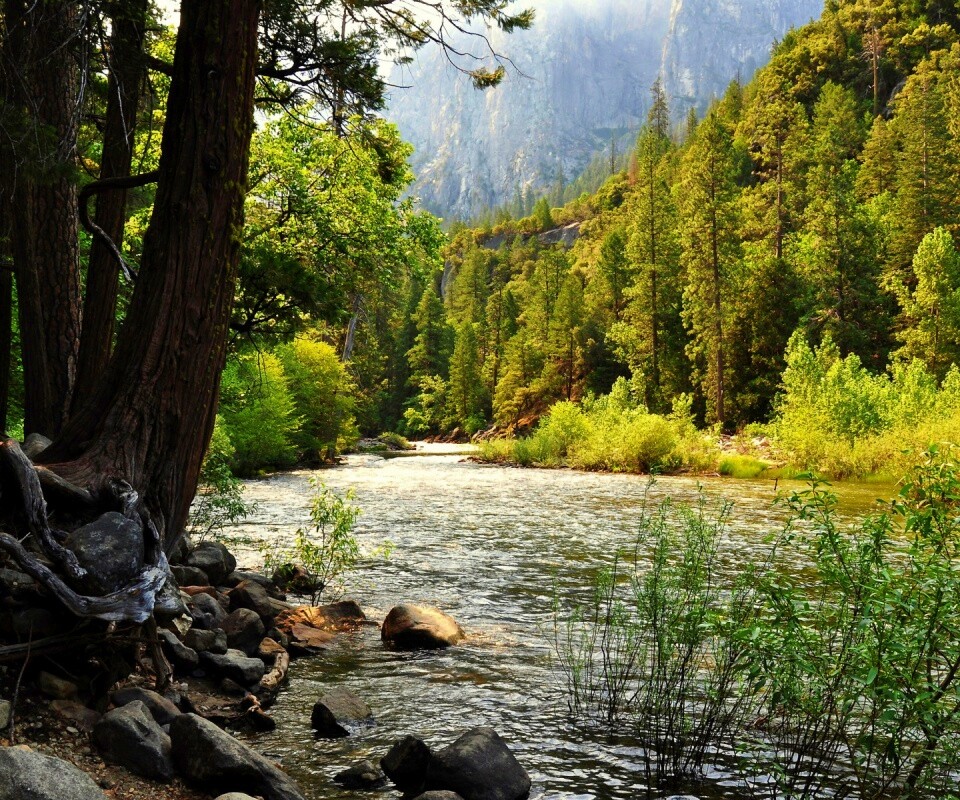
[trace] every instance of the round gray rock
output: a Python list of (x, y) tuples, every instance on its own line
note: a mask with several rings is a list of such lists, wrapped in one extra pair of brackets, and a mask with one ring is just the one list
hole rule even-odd
[(399, 649), (435, 649), (448, 647), (461, 641), (465, 635), (463, 630), (453, 618), (434, 607), (409, 604), (401, 604), (391, 609), (383, 623), (381, 631), (381, 638), (386, 645)]
[(187, 556), (184, 561), (184, 565), (201, 569), (209, 578), (211, 584), (218, 586), (223, 584), (228, 575), (236, 569), (236, 559), (222, 543), (211, 541), (204, 541), (197, 545)]
[(260, 616), (255, 610), (245, 608), (239, 608), (232, 612), (222, 621), (221, 626), (227, 637), (228, 648), (244, 651), (248, 656), (256, 653), (265, 634), (265, 627)]
[(452, 744), (434, 755), (428, 771), (427, 784), (429, 789), (453, 791), (466, 800), (521, 800), (528, 796), (531, 786), (529, 776), (494, 729), (487, 727), (477, 727), (465, 733)]
[(108, 594), (119, 590), (138, 575), (144, 563), (144, 540), (140, 525), (116, 512), (108, 512), (96, 520), (73, 531), (66, 540), (66, 546), (74, 552), (80, 565), (88, 571), (86, 581), (90, 590), (102, 594)]
[(107, 800), (106, 796), (90, 777), (74, 766), (62, 760), (17, 748), (3, 747), (0, 751), (0, 800)]

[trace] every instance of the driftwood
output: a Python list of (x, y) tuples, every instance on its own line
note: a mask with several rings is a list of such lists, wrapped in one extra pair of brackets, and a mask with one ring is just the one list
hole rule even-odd
[(279, 692), (280, 687), (285, 679), (289, 668), (290, 660), (289, 653), (285, 650), (280, 650), (275, 657), (273, 667), (262, 679), (260, 685), (260, 696), (264, 704), (270, 705), (276, 697)]
[[(73, 614), (78, 617), (92, 617), (114, 622), (128, 621), (141, 624), (153, 615), (158, 595), (169, 575), (169, 567), (161, 546), (159, 532), (146, 511), (140, 508), (137, 493), (124, 481), (112, 481), (107, 484), (103, 498), (94, 499), (107, 501), (126, 516), (139, 521), (144, 532), (145, 564), (139, 575), (119, 591), (100, 597), (82, 595), (35, 555), (29, 552), (19, 540), (8, 533), (0, 533), (0, 549), (12, 557), (24, 572), (31, 576)], [(19, 495), (29, 534), (34, 537), (44, 554), (72, 581), (80, 581), (88, 573), (78, 564), (75, 553), (59, 544), (64, 535), (49, 526), (47, 507), (38, 471), (24, 454), (16, 440), (8, 438), (0, 441), (0, 463)], [(56, 487), (60, 495), (83, 499), (83, 505), (87, 505), (85, 490), (74, 487), (68, 490), (66, 481), (50, 479), (48, 470), (46, 484)]]

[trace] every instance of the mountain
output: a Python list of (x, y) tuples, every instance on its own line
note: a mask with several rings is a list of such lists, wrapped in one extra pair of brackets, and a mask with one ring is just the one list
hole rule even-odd
[[(445, 54), (434, 46), (422, 49), (413, 64), (393, 71), (388, 117), (415, 148), (413, 164), (418, 180), (414, 190), (428, 209), (443, 216), (469, 218), (483, 209), (511, 202), (523, 193), (542, 193), (576, 177), (599, 151), (628, 149), (648, 110), (651, 84), (661, 74), (675, 120), (681, 120), (691, 106), (700, 110), (735, 77), (747, 80), (767, 59), (772, 43), (790, 29), (820, 14), (823, 0), (534, 0), (537, 17), (533, 29), (507, 35), (495, 30), (488, 33), (493, 48), (513, 62), (501, 86), (484, 92), (474, 88), (469, 78), (451, 66)], [(479, 52), (481, 39), (457, 41), (458, 47)]]

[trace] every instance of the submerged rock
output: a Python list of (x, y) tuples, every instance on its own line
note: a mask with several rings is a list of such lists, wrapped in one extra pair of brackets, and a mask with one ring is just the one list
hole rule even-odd
[(330, 738), (342, 738), (350, 735), (351, 729), (374, 724), (372, 712), (368, 705), (354, 693), (342, 687), (336, 687), (325, 694), (313, 707), (311, 718), (311, 725), (319, 736)]
[(433, 649), (449, 647), (461, 641), (465, 635), (461, 627), (453, 618), (436, 608), (411, 604), (402, 604), (392, 608), (384, 621), (381, 631), (381, 638), (386, 645), (399, 649)]
[(363, 760), (338, 773), (333, 777), (333, 781), (349, 789), (369, 790), (378, 788), (386, 784), (386, 775), (374, 764), (368, 760)]

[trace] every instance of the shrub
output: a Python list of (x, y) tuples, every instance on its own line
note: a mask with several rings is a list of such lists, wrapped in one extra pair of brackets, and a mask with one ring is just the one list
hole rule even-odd
[(351, 504), (355, 494), (350, 490), (343, 496), (338, 495), (315, 477), (311, 482), (313, 493), (309, 512), (310, 522), (297, 529), (292, 546), (274, 546), (265, 553), (264, 570), (268, 572), (291, 570), (293, 566), (303, 566), (309, 575), (309, 588), (312, 604), (316, 604), (325, 592), (328, 598), (342, 592), (344, 578), (355, 566), (361, 555), (359, 544), (352, 531), (361, 509)]
[(337, 453), (351, 448), (360, 437), (353, 415), (354, 406), (353, 385), (345, 368), (333, 347), (324, 342), (301, 336), (290, 343), (281, 346), (275, 351), (283, 366), (299, 423), (291, 438), (304, 460), (313, 462), (332, 459)]
[(295, 407), (281, 363), (277, 357), (269, 353), (244, 354), (227, 362), (221, 382), (221, 413), (226, 431), (235, 451), (231, 464), (235, 474), (252, 475), (262, 470), (290, 467), (295, 461), (292, 439), (299, 422), (295, 415)]
[(222, 416), (217, 415), (214, 431), (202, 466), (198, 491), (190, 510), (188, 529), (193, 536), (201, 541), (208, 535), (219, 535), (225, 526), (236, 524), (254, 510), (254, 505), (246, 503), (243, 499), (244, 484), (234, 476), (230, 468), (234, 453), (234, 448), (225, 429)]

